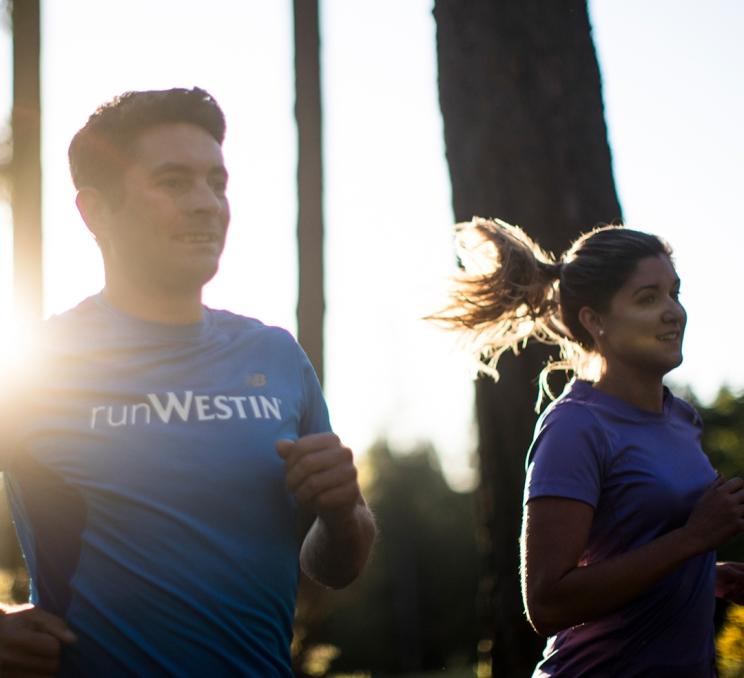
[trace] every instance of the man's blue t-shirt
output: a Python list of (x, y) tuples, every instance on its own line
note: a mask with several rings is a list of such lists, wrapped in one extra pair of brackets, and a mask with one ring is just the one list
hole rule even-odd
[(32, 580), (32, 602), (65, 618), (80, 640), (63, 653), (61, 675), (88, 676), (148, 675), (245, 676), (289, 676), (292, 629), (298, 573), (299, 541), (295, 506), (286, 488), (284, 464), (275, 451), (275, 441), (330, 430), (327, 411), (315, 373), (299, 346), (286, 331), (226, 312), (205, 309), (202, 323), (184, 326), (159, 325), (130, 317), (111, 308), (100, 295), (47, 322), (36, 371), (16, 424), (18, 439), (3, 459), (11, 507)]
[[(684, 525), (700, 496), (716, 475), (700, 445), (701, 421), (695, 409), (666, 390), (661, 414), (645, 411), (593, 388), (589, 382), (576, 380), (539, 420), (529, 455), (524, 502), (543, 496), (554, 496), (580, 500), (595, 508), (588, 543), (579, 565), (604, 560), (632, 550)], [(537, 666), (534, 676), (618, 676), (623, 678), (645, 676), (702, 678), (715, 675), (713, 636), (715, 553), (710, 552), (691, 558), (635, 600), (605, 617), (564, 630), (548, 639), (543, 661)]]

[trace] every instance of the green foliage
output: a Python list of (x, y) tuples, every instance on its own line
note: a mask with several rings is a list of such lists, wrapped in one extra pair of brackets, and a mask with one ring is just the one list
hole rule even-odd
[[(722, 387), (712, 405), (705, 406), (693, 401), (703, 420), (703, 427), (702, 445), (715, 469), (728, 478), (735, 476), (744, 476), (744, 393), (735, 394), (727, 388)], [(744, 536), (740, 536), (719, 549), (718, 556), (720, 560), (729, 560), (744, 561)]]
[(331, 672), (371, 671), (374, 676), (472, 666), (478, 639), (476, 612), (478, 571), (473, 494), (458, 493), (449, 488), (436, 463), (436, 456), (429, 447), (403, 455), (394, 455), (384, 443), (379, 443), (367, 454), (365, 471), (372, 476), (364, 491), (376, 516), (380, 534), (372, 559), (360, 581), (347, 590), (326, 595), (322, 601), (311, 593), (305, 596), (300, 608), (300, 632), (305, 647), (332, 645), (340, 651), (330, 663)]
[(725, 622), (717, 637), (716, 642), (719, 675), (723, 678), (740, 678), (744, 673), (744, 607), (732, 604), (727, 610)]
[[(695, 402), (704, 424), (702, 444), (714, 467), (727, 478), (735, 476), (744, 476), (744, 393), (736, 394), (724, 386), (719, 392), (713, 403), (707, 407)], [(716, 644), (719, 674), (724, 678), (737, 678), (744, 675), (744, 607), (730, 605), (727, 609), (721, 608), (725, 613), (725, 619), (716, 639)], [(718, 550), (718, 560), (744, 561), (744, 536), (740, 535)]]

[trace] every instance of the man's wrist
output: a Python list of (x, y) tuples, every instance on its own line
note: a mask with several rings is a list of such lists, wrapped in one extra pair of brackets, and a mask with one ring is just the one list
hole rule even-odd
[(353, 530), (357, 522), (357, 515), (356, 517), (357, 505), (353, 509), (342, 512), (331, 512), (322, 514), (318, 514), (318, 519), (326, 529), (334, 536), (341, 536), (346, 534), (351, 530)]

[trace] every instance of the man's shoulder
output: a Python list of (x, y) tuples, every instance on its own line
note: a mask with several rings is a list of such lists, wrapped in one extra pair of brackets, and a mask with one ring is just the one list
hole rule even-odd
[(222, 309), (208, 309), (210, 316), (210, 324), (218, 334), (227, 335), (234, 340), (246, 340), (275, 349), (287, 350), (294, 352), (298, 350), (299, 346), (293, 335), (283, 327), (266, 324), (258, 319)]
[(102, 316), (100, 304), (97, 299), (97, 294), (84, 299), (74, 306), (64, 311), (54, 314), (50, 316), (39, 324), (38, 329), (40, 335), (53, 335), (62, 332), (68, 332), (88, 322), (94, 321)]
[(93, 297), (89, 297), (70, 309), (50, 316), (48, 318), (35, 320), (25, 327), (23, 351), (24, 360), (29, 359), (37, 359), (47, 353), (50, 348), (59, 347), (66, 337), (74, 341), (76, 333), (86, 333), (86, 318), (92, 318), (95, 312), (95, 305)]
[(247, 316), (223, 309), (216, 309), (208, 308), (207, 310), (210, 315), (210, 322), (220, 329), (238, 332), (257, 333), (290, 342), (295, 343), (295, 340), (288, 330), (279, 326), (269, 325), (258, 319), (253, 317)]

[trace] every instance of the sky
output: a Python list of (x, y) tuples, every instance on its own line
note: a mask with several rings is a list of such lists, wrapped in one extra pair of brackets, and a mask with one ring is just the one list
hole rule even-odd
[[(453, 273), (450, 192), (437, 96), (435, 28), (429, 0), (321, 0), (326, 220), (326, 390), (335, 430), (359, 453), (383, 436), (402, 452), (429, 440), (437, 448), (444, 472), (455, 487), (466, 487), (475, 480), (472, 368), (454, 338), (420, 319), (441, 306), (447, 277)], [(110, 0), (42, 1), (42, 103), (46, 314), (59, 313), (103, 286), (98, 252), (76, 211), (66, 160), (68, 141), (98, 104), (125, 90), (199, 85), (209, 90), (223, 106), (229, 125), (223, 152), (231, 175), (229, 192), (234, 216), (220, 272), (205, 290), (205, 302), (295, 330), (296, 277), (296, 130), (294, 126), (291, 3), (287, 1)], [(673, 245), (689, 317), (684, 364), (670, 376), (673, 384), (690, 385), (703, 400), (712, 398), (721, 383), (744, 389), (744, 369), (735, 361), (744, 327), (738, 307), (739, 248), (744, 241), (742, 215), (737, 196), (742, 182), (744, 98), (740, 75), (744, 70), (744, 4), (736, 0), (590, 0), (590, 10), (601, 73), (617, 187), (627, 224), (665, 236)], [(0, 314), (8, 318), (11, 295), (11, 223), (7, 207), (0, 206)], [(11, 44), (6, 34), (0, 38), (0, 82), (10, 83)], [(10, 84), (0, 90), (0, 115), (9, 115)]]

